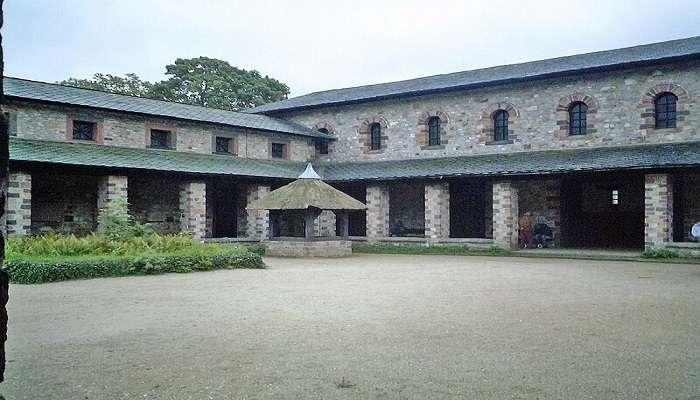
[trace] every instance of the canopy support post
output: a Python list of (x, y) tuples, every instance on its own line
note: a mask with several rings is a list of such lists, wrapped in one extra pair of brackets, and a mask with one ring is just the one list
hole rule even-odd
[(309, 209), (307, 209), (304, 214), (305, 222), (305, 239), (308, 240), (312, 240), (314, 236), (314, 223), (315, 217), (313, 212)]
[(346, 240), (348, 239), (349, 235), (349, 213), (346, 211), (341, 211), (336, 213), (336, 219), (341, 237)]

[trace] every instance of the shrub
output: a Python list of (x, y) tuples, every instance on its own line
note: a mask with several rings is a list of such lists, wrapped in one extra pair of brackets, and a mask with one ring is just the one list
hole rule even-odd
[(188, 250), (167, 254), (134, 255), (122, 256), (90, 256), (42, 258), (24, 258), (10, 259), (5, 263), (5, 268), (10, 274), (11, 282), (16, 283), (27, 284), (51, 282), (74, 279), (84, 279), (102, 277), (111, 277), (131, 275), (146, 275), (172, 272), (181, 273), (230, 268), (264, 268), (262, 258), (242, 247), (234, 246), (227, 248), (222, 248), (218, 246), (204, 246), (196, 250)]
[(643, 258), (660, 259), (678, 258), (680, 256), (676, 251), (668, 249), (658, 248), (660, 249), (653, 249), (645, 251), (642, 255)]
[(119, 197), (114, 200), (110, 206), (100, 213), (98, 223), (103, 234), (113, 239), (120, 238), (138, 237), (152, 234), (153, 230), (150, 224), (142, 224), (137, 222), (129, 212), (127, 199), (123, 197)]

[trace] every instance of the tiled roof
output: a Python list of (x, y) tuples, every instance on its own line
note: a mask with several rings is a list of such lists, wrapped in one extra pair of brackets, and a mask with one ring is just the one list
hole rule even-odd
[(223, 110), (130, 96), (108, 93), (99, 91), (9, 77), (4, 77), (4, 84), (5, 95), (12, 98), (88, 107), (114, 111), (173, 118), (177, 119), (211, 123), (311, 137), (330, 137), (317, 131), (296, 123), (268, 116)]
[[(700, 142), (687, 143), (648, 145), (568, 150), (557, 150), (503, 154), (463, 156), (434, 159), (418, 159), (391, 161), (317, 164), (317, 170), (325, 181), (382, 180), (468, 176), (503, 176), (622, 170), (635, 170), (670, 167), (700, 166)], [(93, 145), (27, 140), (12, 138), (10, 142), (10, 162), (26, 162), (180, 172), (185, 173), (292, 179), (296, 179), (304, 170), (306, 163), (298, 162), (249, 159), (226, 156)]]
[(634, 65), (700, 56), (700, 37), (695, 37), (625, 48), (509, 65), (432, 76), (387, 83), (339, 89), (317, 92), (256, 107), (247, 111), (253, 113), (266, 113), (353, 103), (413, 95), (432, 93), (449, 90), (472, 88), (535, 79), (610, 69), (623, 66)]
[(700, 166), (700, 142), (686, 143), (645, 145), (599, 148), (556, 150), (502, 154), (452, 157), (431, 159), (417, 159), (393, 161), (331, 164), (322, 169), (323, 179), (329, 181), (362, 180), (387, 180), (409, 178), (424, 178), (467, 176), (504, 176), (621, 170), (636, 170), (666, 167)]
[(75, 144), (59, 142), (39, 141), (11, 138), (10, 143), (10, 162), (32, 162), (84, 166), (162, 171), (201, 174), (221, 174), (251, 177), (284, 178), (294, 179), (304, 171), (306, 163), (238, 158), (224, 155), (213, 155), (150, 149), (140, 149), (88, 144)]

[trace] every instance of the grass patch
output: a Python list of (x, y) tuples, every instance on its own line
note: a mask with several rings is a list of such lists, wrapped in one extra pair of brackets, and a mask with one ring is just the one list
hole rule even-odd
[(672, 259), (680, 257), (679, 253), (673, 250), (668, 249), (664, 249), (656, 249), (648, 250), (642, 253), (642, 257), (649, 259)]
[(419, 254), (438, 255), (466, 255), (473, 256), (477, 255), (498, 256), (505, 256), (510, 255), (510, 252), (495, 246), (486, 248), (480, 247), (458, 246), (443, 246), (439, 245), (431, 247), (408, 244), (377, 244), (353, 243), (352, 247), (353, 252), (373, 254), (402, 254), (415, 255)]
[(185, 236), (165, 236), (153, 235), (123, 239), (111, 239), (104, 236), (94, 235), (83, 238), (51, 235), (37, 237), (13, 238), (8, 241), (5, 269), (9, 272), (11, 282), (25, 284), (52, 282), (65, 280), (134, 275), (146, 275), (172, 272), (181, 273), (229, 268), (264, 268), (261, 255), (252, 252), (242, 246), (210, 244), (201, 244)]

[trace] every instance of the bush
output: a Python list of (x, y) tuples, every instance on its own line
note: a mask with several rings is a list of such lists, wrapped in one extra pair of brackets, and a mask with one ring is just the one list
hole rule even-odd
[(153, 234), (153, 230), (151, 225), (138, 223), (128, 211), (128, 204), (127, 199), (123, 197), (119, 197), (114, 200), (110, 206), (100, 213), (98, 223), (103, 234), (108, 237), (115, 239), (122, 238), (139, 237)]
[(23, 258), (9, 259), (5, 264), (5, 268), (10, 274), (11, 282), (25, 284), (41, 283), (75, 279), (84, 279), (102, 277), (111, 277), (131, 275), (143, 275), (167, 273), (171, 272), (180, 273), (231, 268), (264, 268), (261, 257), (241, 247), (222, 248), (218, 246), (202, 246), (205, 248), (194, 251), (190, 250), (167, 254), (136, 255), (120, 256), (83, 256), (73, 257)]
[(679, 254), (674, 250), (666, 249), (660, 248), (662, 249), (654, 249), (645, 251), (642, 255), (643, 258), (660, 259), (679, 258)]
[(5, 268), (11, 273), (11, 283), (39, 283), (73, 279), (113, 276), (153, 274), (171, 272), (183, 272), (227, 268), (263, 268), (262, 257), (241, 246), (198, 243), (188, 236), (180, 235), (156, 235), (123, 237), (117, 238), (104, 235), (91, 235), (81, 238), (51, 234), (50, 235), (30, 237), (12, 237), (7, 241), (6, 264)]
[(114, 238), (103, 235), (94, 234), (80, 238), (73, 235), (64, 236), (57, 234), (47, 234), (47, 235), (27, 237), (10, 237), (7, 243), (6, 252), (8, 259), (27, 256), (51, 257), (68, 256), (103, 255), (134, 255), (148, 253), (159, 253), (174, 252), (203, 246), (184, 235), (153, 235), (138, 237), (130, 237)]

